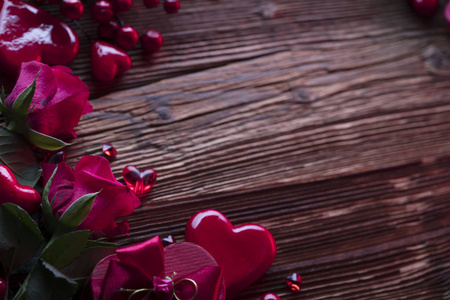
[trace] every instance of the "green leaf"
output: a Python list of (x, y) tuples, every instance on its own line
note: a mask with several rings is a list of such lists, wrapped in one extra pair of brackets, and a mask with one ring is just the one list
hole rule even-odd
[(97, 195), (100, 191), (96, 193), (87, 194), (81, 197), (71, 204), (63, 214), (59, 220), (59, 233), (63, 233), (68, 232), (73, 230), (82, 223), (89, 213), (93, 203)]
[(4, 104), (6, 99), (5, 91), (3, 86), (2, 86), (0, 98), (2, 104)]
[(31, 102), (35, 93), (36, 85), (36, 80), (40, 71), (38, 71), (33, 81), (15, 100), (12, 107), (12, 111), (13, 115), (18, 116), (20, 117), (16, 120), (25, 122), (25, 118), (28, 113), (29, 108), (31, 104)]
[(57, 223), (57, 222), (52, 212), (51, 205), (49, 201), (48, 194), (49, 196), (49, 190), (54, 177), (58, 169), (58, 167), (56, 167), (44, 188), (42, 196), (42, 210), (44, 218), (47, 223), (47, 227), (50, 229), (48, 230), (52, 232), (56, 229)]
[(38, 249), (40, 244), (44, 240), (36, 224), (25, 210), (14, 204), (10, 203), (4, 203), (0, 208), (0, 263), (10, 272), (28, 261)]
[(118, 247), (89, 247), (84, 250), (79, 257), (76, 258), (70, 265), (65, 268), (61, 270), (64, 274), (72, 278), (79, 279), (88, 277), (92, 272), (98, 262), (107, 256), (114, 254)]
[(121, 246), (123, 244), (119, 243), (116, 243), (106, 242), (95, 240), (89, 240), (86, 245), (86, 248), (95, 247), (113, 248), (117, 248)]
[(29, 148), (25, 141), (19, 136), (3, 128), (0, 128), (0, 163), (9, 167), (16, 177), (19, 183), (33, 187), (39, 179), (41, 174), (41, 169), (33, 153)]
[(40, 259), (35, 267), (31, 272), (28, 279), (25, 293), (25, 299), (42, 300), (69, 300), (77, 291), (79, 287), (77, 282), (67, 277), (52, 265)]
[(83, 230), (81, 231), (74, 231), (63, 235), (59, 237), (48, 245), (42, 253), (41, 258), (52, 265), (58, 269), (62, 269), (71, 263), (74, 259), (78, 257), (84, 249), (89, 238), (90, 233), (89, 230)]
[(72, 145), (74, 143), (65, 143), (65, 142), (61, 140), (44, 134), (36, 131), (28, 127), (24, 134), (25, 138), (32, 144), (42, 149), (53, 151), (58, 150), (66, 146)]

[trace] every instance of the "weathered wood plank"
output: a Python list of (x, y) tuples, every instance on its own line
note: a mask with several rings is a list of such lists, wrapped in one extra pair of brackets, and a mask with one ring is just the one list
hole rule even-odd
[[(114, 90), (119, 91), (93, 100), (95, 112), (83, 118), (77, 131), (79, 139), (68, 151), (68, 161), (73, 164), (83, 155), (100, 154), (102, 142), (113, 142), (120, 155), (111, 165), (118, 178), (124, 165), (133, 164), (141, 168), (154, 167), (160, 178), (150, 194), (143, 197), (143, 204), (129, 219), (132, 237), (138, 242), (158, 234), (171, 234), (182, 241), (185, 223), (190, 216), (201, 209), (214, 208), (223, 212), (235, 225), (255, 221), (269, 228), (275, 236), (279, 251), (275, 263), (265, 276), (240, 295), (238, 299), (258, 299), (265, 292), (273, 290), (285, 299), (450, 299), (450, 201), (450, 142), (448, 138), (450, 127), (449, 39), (442, 15), (429, 22), (421, 21), (410, 12), (405, 1), (352, 1), (240, 0), (220, 1), (192, 0), (183, 2), (182, 14), (166, 17), (159, 11), (144, 10), (141, 3), (135, 2), (134, 13), (124, 19), (142, 31), (150, 26), (163, 32), (167, 44), (152, 64), (143, 58), (139, 49), (130, 51), (135, 67), (120, 79), (108, 84), (96, 84), (89, 75), (88, 48), (84, 43), (80, 56), (72, 67), (90, 86), (94, 97)], [(300, 296), (289, 293), (283, 285), (284, 276), (299, 271), (304, 277), (304, 291)], [(96, 28), (91, 20), (85, 18), (83, 25), (89, 34), (94, 35)]]

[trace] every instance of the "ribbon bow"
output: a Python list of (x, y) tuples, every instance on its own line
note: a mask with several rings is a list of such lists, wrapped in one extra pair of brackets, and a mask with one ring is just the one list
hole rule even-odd
[(142, 243), (122, 248), (116, 250), (116, 254), (105, 258), (95, 268), (91, 281), (92, 293), (94, 300), (129, 300), (147, 299), (170, 300), (174, 299), (185, 300), (218, 300), (223, 279), (223, 271), (221, 266), (207, 266), (189, 274), (179, 269), (173, 278), (166, 277), (165, 270), (164, 249), (159, 236)]

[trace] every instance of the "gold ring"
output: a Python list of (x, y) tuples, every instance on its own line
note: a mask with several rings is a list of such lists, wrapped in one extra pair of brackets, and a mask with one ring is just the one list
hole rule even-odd
[[(184, 281), (188, 281), (192, 283), (193, 284), (195, 288), (195, 292), (194, 295), (188, 300), (193, 300), (196, 296), (198, 292), (198, 287), (197, 283), (193, 280), (189, 278), (182, 278), (173, 285), (176, 285)], [(176, 294), (175, 289), (173, 294), (176, 300), (181, 300)]]

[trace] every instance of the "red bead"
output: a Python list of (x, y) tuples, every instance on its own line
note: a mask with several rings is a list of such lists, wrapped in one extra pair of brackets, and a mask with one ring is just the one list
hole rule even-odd
[(147, 169), (141, 172), (134, 166), (129, 165), (124, 168), (122, 173), (126, 184), (136, 195), (141, 195), (145, 193), (150, 191), (156, 180), (157, 176), (156, 172), (152, 169)]
[(162, 239), (163, 245), (166, 246), (170, 245), (174, 243), (175, 243), (175, 239), (171, 236), (173, 235), (170, 235), (166, 237), (167, 238)]
[(130, 10), (133, 4), (132, 0), (114, 0), (113, 5), (114, 10), (117, 12), (124, 12)]
[(281, 298), (277, 295), (273, 293), (267, 293), (263, 295), (260, 300), (281, 300)]
[(91, 69), (93, 74), (95, 78), (101, 81), (109, 81), (122, 74), (131, 68), (131, 60), (129, 56), (125, 51), (105, 42), (97, 41), (91, 45)]
[(137, 44), (139, 40), (139, 36), (136, 30), (131, 26), (126, 25), (118, 29), (116, 36), (116, 42), (119, 47), (125, 50), (128, 50), (134, 48)]
[(153, 8), (157, 7), (160, 1), (161, 0), (145, 0), (143, 1), (145, 6), (149, 8)]
[(161, 48), (163, 44), (163, 40), (161, 35), (158, 31), (154, 30), (149, 30), (139, 38), (143, 49), (146, 54), (151, 55), (159, 51)]
[(435, 13), (438, 9), (439, 5), (439, 0), (410, 0), (411, 3), (413, 8), (418, 15), (426, 17), (430, 17), (435, 14)]
[(99, 40), (100, 39), (111, 40), (115, 40), (117, 32), (120, 27), (118, 23), (115, 21), (111, 21), (105, 24), (99, 24), (97, 30)]
[(165, 10), (168, 14), (172, 14), (177, 13), (180, 8), (180, 1), (178, 0), (165, 0), (164, 4), (164, 8)]
[(104, 143), (102, 147), (102, 150), (105, 155), (106, 156), (111, 159), (117, 158), (116, 157), (117, 155), (117, 151), (116, 150), (111, 143)]
[(105, 0), (101, 0), (96, 2), (92, 8), (92, 15), (94, 19), (101, 23), (106, 23), (106, 24), (111, 21), (114, 15), (114, 14), (111, 3)]
[(286, 284), (291, 291), (296, 292), (300, 292), (300, 291), (302, 287), (302, 279), (300, 275), (301, 274), (294, 273), (293, 274), (287, 277), (286, 280)]
[(2, 278), (0, 278), (0, 299), (2, 299), (6, 296), (7, 288), (6, 281)]
[(84, 12), (84, 7), (81, 1), (79, 0), (63, 0), (60, 6), (60, 10), (63, 16), (71, 20), (79, 20), (82, 16)]
[(45, 162), (51, 164), (58, 164), (66, 159), (66, 155), (64, 151), (59, 151), (57, 152), (50, 152), (44, 159)]

